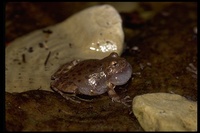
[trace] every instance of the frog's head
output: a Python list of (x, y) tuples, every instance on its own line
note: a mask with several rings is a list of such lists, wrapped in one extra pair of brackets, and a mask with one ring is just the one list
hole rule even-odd
[(112, 53), (107, 57), (103, 59), (104, 63), (105, 73), (107, 77), (107, 80), (113, 84), (116, 85), (122, 85), (126, 83), (130, 78), (132, 74), (132, 68), (130, 64), (123, 58), (118, 55), (118, 54), (114, 52)]

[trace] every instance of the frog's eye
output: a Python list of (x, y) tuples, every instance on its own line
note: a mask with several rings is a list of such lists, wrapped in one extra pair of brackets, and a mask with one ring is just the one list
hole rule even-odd
[(112, 61), (111, 64), (113, 67), (119, 66), (118, 65), (117, 61)]
[(115, 58), (119, 57), (117, 53), (116, 52), (112, 52), (110, 55), (110, 56)]

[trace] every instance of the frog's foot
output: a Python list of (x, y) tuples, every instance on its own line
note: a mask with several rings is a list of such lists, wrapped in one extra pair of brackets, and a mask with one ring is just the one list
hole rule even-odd
[(75, 96), (73, 95), (69, 95), (65, 93), (63, 93), (63, 92), (59, 90), (54, 87), (52, 87), (53, 90), (57, 92), (67, 100), (68, 100), (78, 103), (82, 103), (79, 101), (74, 99)]
[(130, 98), (131, 97), (127, 96), (124, 98), (120, 98), (117, 94), (114, 89), (115, 87), (115, 85), (110, 83), (108, 83), (108, 93), (112, 100), (112, 102), (119, 102), (123, 104), (128, 107), (130, 107), (130, 105), (126, 103), (131, 102)]
[(121, 99), (120, 100), (121, 103), (128, 107), (131, 107), (132, 99), (131, 100), (130, 96), (127, 96)]
[(123, 98), (126, 102), (132, 102), (132, 100), (130, 96), (127, 96)]
[(112, 97), (112, 102), (118, 102), (123, 104), (128, 107), (132, 106), (129, 104), (127, 104), (133, 101), (130, 99), (130, 96), (127, 96), (123, 98), (121, 98), (118, 96), (116, 97)]
[(94, 100), (92, 99), (88, 99), (82, 98), (76, 95), (76, 98), (82, 101), (90, 102)]
[[(61, 92), (60, 94), (66, 99), (66, 100), (70, 100), (77, 103), (81, 103), (79, 100), (75, 100), (75, 97), (77, 96), (71, 95), (71, 96)], [(61, 94), (61, 93), (62, 93), (63, 94)]]

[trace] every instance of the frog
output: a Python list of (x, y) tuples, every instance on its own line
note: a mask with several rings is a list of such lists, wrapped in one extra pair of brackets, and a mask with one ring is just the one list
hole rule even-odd
[[(80, 103), (80, 100), (76, 100), (72, 97), (80, 94), (90, 96), (95, 96), (100, 95), (107, 92), (109, 96), (112, 100), (114, 102), (119, 102), (128, 105), (125, 103), (130, 102), (130, 96), (125, 96), (127, 97), (122, 98), (116, 93), (115, 88), (117, 86), (126, 84), (128, 82), (132, 75), (132, 67), (129, 62), (127, 62), (125, 58), (120, 57), (116, 52), (112, 52), (111, 54), (106, 57), (102, 59), (89, 59), (81, 61), (82, 60), (74, 60), (70, 62), (68, 62), (64, 64), (51, 76), (51, 80), (53, 80), (50, 84), (50, 88), (64, 97), (65, 99)], [(71, 94), (73, 95), (68, 95)]]

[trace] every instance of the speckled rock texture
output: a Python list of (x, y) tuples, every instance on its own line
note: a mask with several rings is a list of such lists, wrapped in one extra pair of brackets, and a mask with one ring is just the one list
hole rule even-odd
[(133, 99), (132, 108), (134, 114), (138, 120), (145, 131), (197, 131), (197, 102), (191, 101), (186, 99), (186, 98), (176, 94), (162, 93), (148, 93), (150, 94), (146, 94), (137, 96)]

